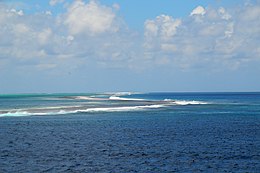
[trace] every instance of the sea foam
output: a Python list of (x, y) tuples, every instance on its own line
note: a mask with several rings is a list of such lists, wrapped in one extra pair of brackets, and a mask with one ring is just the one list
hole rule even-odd
[[(61, 102), (57, 105), (50, 104), (49, 106), (40, 105), (36, 107), (34, 103), (32, 106), (27, 108), (23, 108), (5, 109), (0, 110), (0, 117), (11, 116), (22, 116), (45, 115), (52, 115), (73, 114), (77, 113), (108, 112), (133, 111), (142, 111), (152, 109), (156, 109), (164, 107), (169, 107), (179, 105), (195, 105), (210, 104), (202, 101), (188, 100), (171, 100), (173, 99), (156, 100), (156, 97), (154, 100), (148, 99), (133, 98), (123, 97), (133, 94), (128, 92), (121, 92), (119, 93), (111, 93), (101, 97), (99, 94), (90, 96), (79, 95), (71, 96), (66, 96), (62, 97), (58, 96), (57, 98), (62, 98), (69, 99), (69, 102), (66, 101), (65, 103)], [(70, 105), (63, 105), (68, 104)]]
[(181, 105), (195, 105), (206, 104), (210, 104), (207, 102), (200, 101), (190, 100), (192, 101), (184, 100), (176, 100), (168, 99), (164, 99), (165, 102), (174, 103), (172, 104)]
[(48, 107), (39, 109), (39, 111), (37, 111), (37, 109), (17, 110), (11, 110), (7, 112), (3, 113), (0, 113), (0, 117), (11, 116), (28, 116), (39, 115), (37, 116), (46, 115), (55, 115), (70, 114), (92, 112), (118, 112), (123, 111), (121, 112), (130, 111), (138, 111), (151, 109), (155, 109), (163, 107), (165, 107), (165, 105), (161, 104), (162, 105), (157, 104), (159, 105), (154, 105), (134, 106), (128, 106), (108, 107), (104, 107), (86, 108), (70, 109), (66, 110), (66, 109), (53, 110)]
[(116, 100), (129, 101), (145, 101), (145, 99), (129, 98), (127, 98), (115, 96), (110, 96), (109, 99), (112, 100)]
[(203, 104), (204, 105), (205, 104), (209, 104), (207, 102), (197, 101), (193, 101), (195, 100), (191, 101), (177, 100), (173, 102), (178, 105), (198, 105)]

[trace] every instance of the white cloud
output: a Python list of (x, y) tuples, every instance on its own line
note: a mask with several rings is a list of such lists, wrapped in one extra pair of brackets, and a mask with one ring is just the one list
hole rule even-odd
[(79, 0), (77, 1), (76, 1), (69, 7), (64, 24), (68, 26), (70, 34), (75, 35), (80, 34), (84, 34), (93, 35), (100, 34), (106, 32), (113, 32), (117, 31), (117, 27), (113, 24), (115, 20), (116, 15), (115, 14), (111, 8), (104, 6), (101, 5), (94, 1), (93, 0), (86, 4), (86, 3), (80, 0)]
[(40, 44), (47, 44), (49, 40), (52, 40), (50, 38), (52, 34), (52, 30), (49, 28), (47, 28), (45, 29), (38, 34), (38, 39)]
[(144, 33), (139, 33), (129, 30), (116, 14), (115, 10), (120, 10), (114, 5), (110, 7), (99, 4), (96, 0), (88, 3), (78, 0), (67, 6), (67, 11), (63, 14), (57, 15), (51, 15), (47, 13), (37, 14), (22, 14), (17, 10), (8, 9), (4, 6), (0, 7), (0, 58), (1, 70), (15, 67), (29, 65), (35, 69), (44, 70), (55, 70), (66, 71), (83, 67), (87, 64), (102, 65), (103, 67), (116, 68), (144, 69), (155, 66), (169, 66), (189, 69), (196, 68), (239, 68), (241, 65), (260, 61), (259, 51), (260, 52), (259, 34), (260, 32), (260, 4), (248, 5), (232, 9), (216, 8), (200, 8), (190, 13), (193, 15), (178, 19), (168, 15), (160, 15), (152, 19), (146, 20), (144, 24)]
[(231, 15), (230, 14), (226, 12), (225, 8), (221, 7), (218, 9), (219, 14), (220, 14), (222, 19), (228, 20), (231, 19)]
[(14, 13), (20, 16), (23, 16), (24, 14), (22, 10), (17, 11), (16, 9), (11, 9), (10, 12)]
[(48, 15), (52, 15), (52, 12), (50, 11), (46, 11), (45, 14)]
[[(117, 67), (128, 66), (124, 61), (131, 57), (132, 46), (137, 46), (134, 38), (134, 34), (126, 29), (119, 20), (116, 20), (116, 15), (113, 11), (113, 7), (108, 7), (101, 5), (94, 1), (92, 1), (86, 4), (81, 1), (76, 1), (69, 5), (67, 13), (56, 16), (46, 13), (25, 15), (21, 16), (17, 15), (15, 10), (7, 10), (4, 6), (0, 8), (0, 54), (1, 64), (5, 64), (6, 69), (10, 66), (23, 66), (30, 63), (31, 68), (42, 70), (59, 69), (66, 71), (83, 66), (89, 63), (97, 64), (101, 63), (107, 66), (113, 66)], [(72, 20), (72, 16), (77, 17), (75, 21)], [(78, 27), (75, 31), (72, 27)], [(81, 19), (84, 19), (83, 24)], [(121, 30), (116, 29), (121, 28)]]
[(155, 22), (156, 21), (151, 20), (147, 20), (146, 22), (145, 20), (145, 35), (148, 36), (157, 36), (158, 28), (158, 27)]
[(63, 0), (50, 0), (49, 3), (51, 6), (54, 6), (59, 3), (63, 3), (65, 1)]
[(199, 6), (194, 9), (193, 10), (190, 14), (190, 16), (197, 15), (204, 15), (206, 12), (207, 11), (203, 8), (205, 7)]
[(178, 27), (180, 27), (182, 23), (180, 19), (174, 19), (170, 16), (166, 15), (159, 15), (161, 16), (157, 16), (154, 20), (146, 20), (144, 24), (144, 30), (145, 42), (143, 43), (144, 47), (145, 50), (149, 50), (153, 52), (159, 52), (157, 51), (161, 49), (171, 49), (175, 46), (170, 46), (172, 48), (169, 48), (169, 45), (170, 44), (164, 44), (173, 39), (174, 39), (174, 36), (177, 32)]
[[(183, 68), (203, 67), (206, 68), (211, 67), (218, 68), (223, 65), (227, 68), (237, 68), (241, 65), (252, 61), (256, 61), (260, 60), (258, 52), (260, 45), (259, 41), (260, 23), (256, 16), (260, 17), (259, 9), (260, 5), (249, 5), (242, 8), (239, 7), (231, 10), (225, 9), (221, 7), (217, 9), (209, 8), (206, 11), (203, 7), (199, 6), (192, 11), (190, 17), (182, 19), (182, 21), (172, 26), (173, 30), (167, 30), (172, 34), (161, 34), (168, 32), (163, 32), (163, 28), (164, 22), (160, 22), (161, 16), (156, 17), (154, 20), (147, 20), (145, 23), (145, 42), (144, 47), (147, 55), (151, 56), (154, 61), (159, 62), (161, 57), (168, 58), (168, 63)], [(178, 21), (170, 16), (166, 17), (172, 21)]]
[(174, 19), (170, 16), (166, 15), (159, 15), (161, 16), (157, 16), (155, 20), (146, 20), (145, 23), (144, 28), (145, 26), (145, 36), (148, 37), (156, 36), (158, 35), (163, 39), (167, 40), (172, 38), (176, 33), (177, 29), (181, 24), (181, 20), (179, 19)]

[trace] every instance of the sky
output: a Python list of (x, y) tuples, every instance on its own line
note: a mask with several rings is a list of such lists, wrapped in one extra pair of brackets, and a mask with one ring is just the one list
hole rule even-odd
[(260, 91), (260, 0), (162, 0), (57, 0), (44, 1), (26, 0), (0, 0), (0, 94), (15, 93), (76, 93), (129, 91), (140, 92), (249, 92)]

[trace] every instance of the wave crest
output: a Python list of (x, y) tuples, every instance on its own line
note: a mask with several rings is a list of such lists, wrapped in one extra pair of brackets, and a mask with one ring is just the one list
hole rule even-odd
[(23, 110), (12, 110), (0, 113), (0, 117), (11, 116), (20, 116), (45, 115), (55, 115), (70, 114), (88, 112), (114, 112), (133, 111), (138, 111), (150, 109), (155, 109), (163, 107), (165, 107), (165, 105), (161, 104), (157, 105), (153, 105), (135, 106), (128, 106), (108, 107), (101, 107), (89, 108), (69, 109), (63, 109), (55, 110), (51, 109), (48, 107), (40, 109), (40, 111), (36, 111), (36, 109), (30, 110), (31, 109)]
[(202, 105), (209, 104), (207, 102), (197, 101), (187, 101), (177, 100), (173, 102), (178, 105)]
[(125, 98), (116, 96), (111, 96), (110, 95), (109, 100), (115, 100), (128, 101), (145, 101), (145, 99), (129, 98)]

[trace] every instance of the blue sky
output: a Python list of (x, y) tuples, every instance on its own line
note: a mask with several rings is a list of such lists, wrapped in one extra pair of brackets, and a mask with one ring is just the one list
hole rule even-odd
[(39, 1), (26, 0), (18, 1), (0, 1), (0, 93), (81, 92), (130, 91), (148, 92), (157, 91), (185, 92), (234, 91), (259, 91), (260, 85), (259, 77), (260, 73), (260, 0), (199, 0), (195, 1), (187, 0), (180, 1), (176, 0), (153, 1), (143, 0), (96, 0), (86, 1), (82, 0), (72, 1), (61, 0)]

